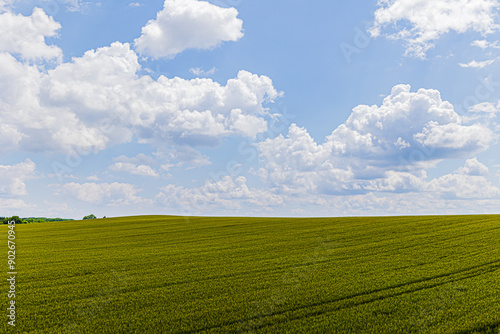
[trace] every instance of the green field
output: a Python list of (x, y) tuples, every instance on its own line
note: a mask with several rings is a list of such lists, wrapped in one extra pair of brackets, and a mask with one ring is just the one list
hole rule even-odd
[[(6, 333), (326, 333), (499, 333), (500, 317), (500, 215), (483, 216), (450, 216), (298, 219), (286, 218), (190, 218), (163, 216), (147, 216), (33, 224), (16, 226), (16, 264), (18, 272), (16, 286), (16, 331), (7, 325), (7, 282), (2, 295), (3, 322), (0, 331)], [(7, 226), (1, 225), (1, 247), (7, 259)], [(8, 271), (6, 260), (4, 274)]]

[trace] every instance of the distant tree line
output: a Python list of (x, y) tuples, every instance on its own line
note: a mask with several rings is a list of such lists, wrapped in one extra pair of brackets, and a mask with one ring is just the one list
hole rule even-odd
[[(0, 224), (8, 224), (9, 221), (15, 221), (16, 224), (22, 224), (35, 223), (48, 222), (69, 221), (73, 221), (73, 219), (54, 218), (36, 217), (21, 218), (18, 216), (13, 216), (11, 217), (0, 217)], [(84, 217), (83, 216), (83, 220), (96, 219), (98, 218), (93, 214), (91, 214)], [(106, 216), (102, 217), (106, 219)]]
[(19, 216), (14, 216), (10, 217), (0, 217), (0, 221), (4, 224), (6, 224), (10, 221), (15, 221), (16, 224), (24, 224), (33, 223), (48, 222), (67, 221), (71, 221), (72, 219), (55, 218), (35, 217), (20, 218)]

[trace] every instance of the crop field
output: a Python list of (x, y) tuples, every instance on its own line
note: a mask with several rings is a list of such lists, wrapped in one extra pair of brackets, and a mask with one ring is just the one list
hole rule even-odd
[[(2, 292), (3, 320), (0, 329), (4, 333), (314, 333), (500, 333), (500, 215), (478, 216), (435, 216), (356, 218), (238, 218), (145, 216), (77, 221), (37, 223), (16, 226), (16, 262), (17, 270), (16, 303), (16, 328), (7, 325), (7, 294)], [(7, 259), (7, 226), (1, 225), (1, 247)], [(4, 291), (9, 287), (4, 279)]]

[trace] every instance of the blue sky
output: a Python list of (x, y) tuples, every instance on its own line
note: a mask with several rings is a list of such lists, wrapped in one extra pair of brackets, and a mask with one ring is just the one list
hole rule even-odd
[(500, 24), (498, 0), (438, 1), (318, 1), (176, 0), (139, 2), (116, 1), (86, 2), (76, 0), (34, 1), (0, 0), (0, 215), (79, 217), (92, 213), (98, 216), (145, 214), (285, 216), (316, 216), (497, 213), (500, 206), (499, 114), (500, 110)]

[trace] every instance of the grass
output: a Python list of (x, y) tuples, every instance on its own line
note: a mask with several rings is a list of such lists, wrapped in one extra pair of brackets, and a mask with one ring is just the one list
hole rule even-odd
[[(146, 216), (23, 225), (16, 226), (17, 304), (16, 332), (21, 333), (379, 333), (500, 333), (500, 215), (482, 216), (449, 216), (297, 219), (283, 218), (189, 218), (165, 216)], [(0, 226), (2, 248), (7, 256), (7, 226)], [(4, 316), (0, 331), (13, 332)], [(7, 305), (7, 293), (1, 297), (2, 305)]]

